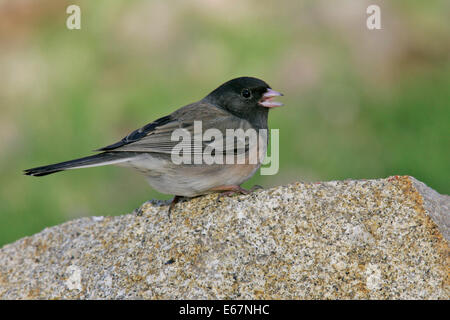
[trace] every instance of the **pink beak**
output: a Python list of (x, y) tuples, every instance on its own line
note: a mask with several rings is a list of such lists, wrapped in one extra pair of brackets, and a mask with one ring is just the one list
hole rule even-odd
[(283, 106), (283, 103), (271, 100), (274, 98), (279, 96), (283, 96), (283, 94), (274, 90), (270, 89), (267, 89), (266, 93), (264, 93), (259, 103), (261, 106), (269, 108)]

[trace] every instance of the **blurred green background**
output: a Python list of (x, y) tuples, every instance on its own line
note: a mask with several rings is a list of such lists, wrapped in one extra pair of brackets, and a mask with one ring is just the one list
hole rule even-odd
[[(247, 75), (264, 78), (275, 90), (283, 91), (285, 107), (271, 111), (269, 125), (280, 130), (280, 172), (274, 176), (256, 176), (244, 185), (260, 184), (267, 187), (297, 181), (311, 181), (356, 178), (378, 178), (393, 175), (412, 175), (441, 193), (450, 193), (450, 134), (450, 1), (349, 1), (241, 1), (219, 0), (169, 1), (119, 1), (1, 0), (0, 8), (0, 246), (75, 217), (94, 215), (118, 215), (130, 212), (151, 198), (168, 199), (172, 196), (159, 194), (150, 188), (143, 177), (131, 170), (113, 167), (105, 167), (71, 171), (41, 178), (22, 176), (23, 169), (88, 155), (92, 150), (117, 141), (129, 132), (186, 104), (197, 100), (222, 83), (234, 77)], [(381, 8), (382, 31), (366, 29), (366, 9), (369, 4), (378, 4)], [(66, 6), (78, 3), (82, 12), (81, 30), (67, 30), (66, 25)]]

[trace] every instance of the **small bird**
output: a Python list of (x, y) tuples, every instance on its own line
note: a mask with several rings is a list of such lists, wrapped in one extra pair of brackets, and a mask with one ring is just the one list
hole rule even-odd
[[(259, 130), (268, 128), (268, 110), (273, 107), (283, 106), (282, 103), (274, 101), (273, 98), (284, 95), (274, 90), (265, 82), (259, 79), (251, 77), (240, 77), (231, 80), (221, 85), (199, 101), (185, 106), (132, 132), (120, 141), (96, 150), (102, 153), (77, 159), (25, 170), (24, 174), (32, 176), (42, 176), (70, 169), (84, 168), (108, 165), (115, 165), (134, 168), (146, 176), (150, 185), (159, 192), (175, 195), (169, 207), (169, 213), (175, 204), (183, 197), (192, 197), (214, 192), (225, 194), (240, 193), (245, 194), (251, 192), (239, 186), (251, 177), (257, 171), (261, 164), (261, 159), (255, 163), (214, 163), (210, 164), (202, 163), (187, 163), (175, 164), (172, 160), (172, 151), (179, 142), (172, 139), (172, 133), (178, 129), (183, 129), (190, 134), (194, 134), (195, 121), (201, 121), (203, 131), (210, 129), (218, 129), (225, 137), (227, 129)], [(228, 151), (231, 147), (235, 155), (243, 151), (226, 142), (222, 152)], [(265, 155), (268, 139), (267, 135), (263, 141), (258, 140), (258, 146)], [(244, 151), (247, 160), (252, 147), (246, 139)], [(202, 142), (202, 151), (212, 140)]]

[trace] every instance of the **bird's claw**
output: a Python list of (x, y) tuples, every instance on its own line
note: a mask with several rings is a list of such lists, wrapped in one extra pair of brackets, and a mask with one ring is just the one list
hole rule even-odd
[(262, 186), (258, 185), (254, 185), (250, 190), (250, 192), (253, 192), (259, 189), (264, 189)]
[(224, 197), (225, 196), (230, 196), (236, 194), (249, 194), (258, 189), (262, 189), (264, 188), (258, 185), (255, 185), (249, 190), (243, 188), (239, 186), (227, 186), (226, 191), (220, 192), (217, 197), (215, 202), (219, 202), (220, 198)]

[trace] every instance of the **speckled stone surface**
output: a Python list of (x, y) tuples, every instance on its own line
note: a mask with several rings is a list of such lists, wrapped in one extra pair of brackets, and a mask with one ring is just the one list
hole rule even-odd
[(0, 298), (5, 299), (179, 299), (260, 299), (449, 299), (449, 246), (442, 234), (448, 235), (450, 197), (438, 194), (412, 177), (391, 177), (386, 179), (337, 181), (318, 183), (298, 183), (257, 192), (250, 195), (238, 195), (216, 201), (216, 195), (204, 196), (177, 204), (170, 220), (167, 214), (167, 202), (149, 201), (134, 213), (117, 217), (92, 217), (75, 220), (45, 230), (33, 236), (24, 238), (0, 249)]

